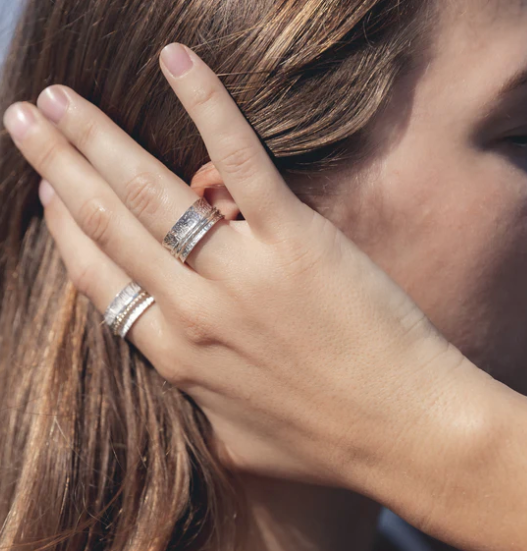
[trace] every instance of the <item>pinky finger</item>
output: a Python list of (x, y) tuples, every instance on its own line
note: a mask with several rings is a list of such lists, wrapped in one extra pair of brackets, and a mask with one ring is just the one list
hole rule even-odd
[[(47, 226), (56, 244), (69, 276), (77, 290), (88, 298), (101, 313), (101, 323), (104, 323), (103, 314), (117, 293), (131, 281), (130, 277), (93, 242), (79, 227), (69, 211), (58, 195), (54, 193), (48, 182), (44, 180), (39, 190), (41, 198), (45, 204), (45, 218)], [(132, 343), (156, 366), (156, 358), (160, 353), (164, 340), (164, 321), (158, 305), (154, 302), (136, 321), (126, 335), (126, 339)]]

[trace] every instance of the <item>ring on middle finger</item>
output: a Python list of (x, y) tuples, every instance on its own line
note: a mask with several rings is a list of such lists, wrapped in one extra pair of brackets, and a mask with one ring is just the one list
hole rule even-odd
[(192, 250), (211, 228), (217, 222), (225, 216), (215, 207), (211, 206), (205, 198), (201, 197), (194, 202), (176, 222), (163, 239), (163, 246), (171, 252), (171, 254), (184, 263)]

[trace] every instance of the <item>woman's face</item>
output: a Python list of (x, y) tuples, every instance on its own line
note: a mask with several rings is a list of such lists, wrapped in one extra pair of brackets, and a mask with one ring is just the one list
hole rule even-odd
[(352, 167), (338, 173), (333, 182), (339, 195), (330, 197), (320, 212), (330, 219), (361, 247), (411, 295), (445, 336), (477, 365), (520, 392), (527, 393), (527, 0), (468, 0), (448, 2), (441, 1), (442, 9), (433, 59), (418, 73), (401, 82), (386, 113), (379, 117), (373, 137), (382, 147), (376, 161), (363, 169)]

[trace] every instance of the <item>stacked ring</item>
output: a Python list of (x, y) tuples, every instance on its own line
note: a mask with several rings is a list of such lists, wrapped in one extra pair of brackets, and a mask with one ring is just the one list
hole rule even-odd
[(154, 298), (141, 288), (137, 283), (132, 281), (116, 295), (105, 311), (104, 317), (105, 321), (110, 327), (114, 335), (119, 335), (124, 338), (134, 323), (149, 306), (155, 302)]
[[(169, 250), (171, 254), (184, 263), (192, 250), (210, 229), (224, 216), (217, 208), (210, 205), (205, 198), (198, 198), (176, 222), (166, 235), (163, 241), (163, 246)], [(132, 281), (116, 295), (105, 311), (104, 320), (110, 327), (114, 335), (120, 335), (123, 339), (134, 323), (149, 306), (154, 303), (154, 298), (144, 291), (136, 282)]]
[(217, 221), (225, 217), (217, 208), (210, 205), (205, 198), (198, 198), (176, 222), (166, 235), (163, 241), (163, 246), (170, 251), (172, 255), (184, 263), (192, 250)]

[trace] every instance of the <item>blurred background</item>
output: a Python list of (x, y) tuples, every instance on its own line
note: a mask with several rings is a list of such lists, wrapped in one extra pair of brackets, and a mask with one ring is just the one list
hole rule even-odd
[(0, 60), (3, 62), (6, 49), (10, 40), (13, 27), (16, 21), (22, 5), (22, 0), (0, 0)]

